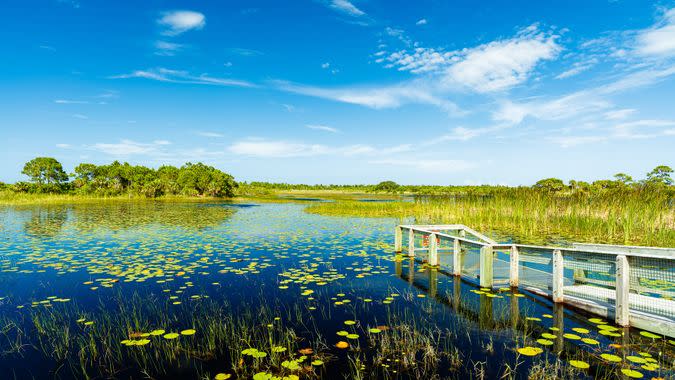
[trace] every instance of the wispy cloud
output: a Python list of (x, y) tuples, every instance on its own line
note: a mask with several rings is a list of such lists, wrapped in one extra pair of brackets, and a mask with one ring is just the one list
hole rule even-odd
[(353, 16), (364, 16), (366, 12), (364, 12), (358, 8), (351, 2), (347, 0), (329, 0), (328, 3), (329, 7), (336, 10), (348, 15)]
[(202, 13), (188, 10), (178, 10), (163, 13), (157, 21), (158, 24), (165, 28), (162, 33), (163, 34), (169, 36), (175, 36), (191, 30), (195, 30), (202, 29), (205, 25), (205, 17)]
[(164, 68), (153, 68), (155, 69), (138, 70), (128, 74), (123, 74), (110, 77), (112, 79), (142, 78), (163, 82), (208, 85), (240, 87), (257, 87), (257, 85), (247, 81), (226, 78), (212, 77), (207, 74), (193, 75), (186, 71), (173, 70)]
[(334, 147), (321, 144), (311, 144), (282, 140), (250, 139), (236, 142), (228, 147), (228, 151), (234, 154), (252, 157), (267, 158), (282, 158), (305, 157), (325, 155), (357, 156), (362, 155), (373, 156), (395, 154), (411, 150), (411, 146), (407, 144), (389, 147), (378, 147), (362, 144), (357, 144)]
[(53, 101), (55, 102), (53, 103), (60, 104), (90, 104), (90, 102), (85, 100), (79, 100), (61, 99), (57, 99)]
[(340, 131), (338, 129), (331, 127), (323, 125), (306, 125), (306, 128), (314, 130), (327, 131), (325, 132), (335, 133), (339, 133)]
[(145, 155), (156, 152), (158, 148), (165, 144), (155, 142), (151, 143), (142, 143), (131, 140), (125, 140), (120, 141), (119, 143), (97, 143), (90, 146), (88, 148), (107, 154), (115, 156)]
[(429, 48), (417, 47), (411, 51), (403, 50), (391, 54), (385, 58), (381, 58), (379, 62), (387, 62), (386, 67), (395, 67), (402, 71), (409, 71), (416, 74), (427, 73), (434, 76), (441, 84), (451, 89), (465, 88), (480, 93), (487, 93), (507, 90), (526, 81), (539, 62), (555, 58), (562, 48), (556, 41), (560, 36), (551, 32), (541, 32), (536, 24), (519, 31), (514, 38), (493, 41), (476, 47), (447, 52)]
[(594, 66), (599, 62), (597, 58), (593, 58), (583, 61), (574, 62), (573, 67), (563, 72), (555, 77), (557, 79), (563, 79), (578, 75), (579, 74), (590, 69)]
[(229, 48), (228, 51), (232, 54), (247, 57), (259, 56), (264, 54), (263, 52), (258, 50), (245, 48)]
[(218, 138), (224, 137), (224, 135), (220, 133), (204, 131), (199, 131), (195, 133), (197, 134), (197, 135), (205, 137)]
[(463, 160), (435, 159), (419, 159), (414, 157), (409, 159), (386, 159), (369, 161), (368, 163), (376, 165), (382, 165), (398, 167), (410, 168), (423, 171), (438, 173), (443, 172), (448, 173), (466, 171), (475, 168), (477, 165), (471, 162)]
[(416, 23), (416, 25), (420, 26), (425, 25), (427, 25), (428, 21), (425, 19), (423, 18), (419, 20)]
[(184, 45), (160, 40), (155, 42), (155, 46), (156, 50), (154, 54), (162, 56), (173, 56), (184, 47)]
[(637, 36), (637, 52), (644, 55), (667, 56), (675, 56), (675, 7), (664, 12), (662, 17), (653, 27), (639, 32)]
[(326, 88), (310, 86), (283, 81), (272, 81), (271, 83), (279, 89), (284, 91), (347, 103), (360, 105), (376, 109), (396, 108), (404, 104), (411, 103), (431, 104), (439, 107), (452, 114), (459, 114), (463, 112), (456, 104), (434, 94), (427, 83), (411, 81), (389, 86), (375, 87), (358, 87)]
[(56, 147), (64, 149), (68, 149), (72, 147), (71, 144), (63, 143), (60, 143), (56, 144)]
[(88, 119), (89, 119), (89, 117), (85, 115), (81, 114), (73, 114), (72, 117), (85, 120)]

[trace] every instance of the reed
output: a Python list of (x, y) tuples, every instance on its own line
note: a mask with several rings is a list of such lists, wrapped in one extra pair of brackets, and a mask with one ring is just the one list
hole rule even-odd
[(346, 200), (312, 205), (305, 210), (310, 213), (338, 216), (383, 217), (395, 218), (404, 223), (463, 224), (488, 233), (500, 240), (512, 240), (519, 243), (547, 243), (563, 241), (580, 241), (598, 243), (659, 246), (675, 246), (675, 206), (671, 197), (661, 193), (630, 192), (589, 196), (590, 195), (559, 196), (528, 190), (488, 196), (419, 197), (412, 201), (376, 202), (362, 202)]

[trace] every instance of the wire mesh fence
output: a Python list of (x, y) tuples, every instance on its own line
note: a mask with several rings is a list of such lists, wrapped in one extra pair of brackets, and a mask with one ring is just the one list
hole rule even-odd
[(519, 247), (519, 260), (518, 264), (519, 280), (520, 284), (540, 289), (546, 291), (551, 291), (553, 277), (552, 270), (552, 256), (553, 252), (551, 249), (547, 249), (524, 247)]
[(630, 271), (629, 280), (630, 291), (629, 300), (629, 307), (631, 311), (635, 310), (645, 312), (675, 320), (675, 266), (672, 260), (668, 260), (659, 258), (643, 257), (628, 257)]
[(564, 295), (572, 295), (578, 298), (607, 303), (611, 305), (615, 303), (616, 281), (616, 256), (614, 255), (591, 252), (567, 251), (563, 249), (564, 281)]

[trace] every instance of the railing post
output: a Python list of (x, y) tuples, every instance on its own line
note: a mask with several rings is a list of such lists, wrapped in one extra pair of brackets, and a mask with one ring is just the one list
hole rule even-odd
[(395, 243), (394, 241), (395, 248), (394, 246), (395, 253), (399, 253), (402, 252), (402, 228), (400, 225), (395, 227)]
[(510, 264), (510, 268), (509, 272), (510, 274), (509, 279), (510, 287), (519, 287), (519, 253), (518, 249), (516, 245), (512, 245), (510, 252), (510, 258), (509, 262)]
[(564, 275), (563, 268), (564, 270), (563, 257), (561, 250), (556, 249), (553, 251), (552, 264), (553, 277), (552, 290), (552, 299), (554, 303), (558, 303), (563, 302), (563, 295)]
[(429, 235), (429, 252), (428, 259), (429, 265), (434, 266), (438, 266), (439, 264), (438, 252), (437, 235), (433, 233)]
[(629, 313), (629, 293), (630, 289), (629, 264), (627, 257), (624, 255), (618, 255), (616, 258), (616, 283), (615, 287), (616, 291), (615, 320), (616, 324), (620, 326), (630, 326)]
[(480, 286), (482, 287), (491, 288), (493, 285), (493, 250), (491, 246), (483, 246), (480, 250)]
[(410, 228), (409, 231), (408, 251), (408, 256), (413, 257), (415, 256), (415, 249), (414, 232), (413, 228)]
[(461, 276), (462, 262), (461, 251), (461, 247), (459, 239), (455, 238), (454, 240), (453, 247), (453, 275), (457, 276)]

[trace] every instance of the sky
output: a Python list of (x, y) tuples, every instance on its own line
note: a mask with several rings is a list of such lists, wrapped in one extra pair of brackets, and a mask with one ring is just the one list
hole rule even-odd
[(69, 173), (80, 162), (104, 164), (115, 160), (154, 167), (201, 161), (234, 175), (237, 180), (297, 183), (376, 183), (387, 179), (406, 184), (472, 185), (477, 184), (527, 185), (548, 177), (593, 181), (623, 172), (639, 179), (657, 165), (675, 166), (675, 1), (493, 1), (388, 0), (196, 1), (4, 0), (0, 28), (0, 181), (11, 182), (28, 179), (20, 173), (24, 163), (37, 155), (57, 158)]

